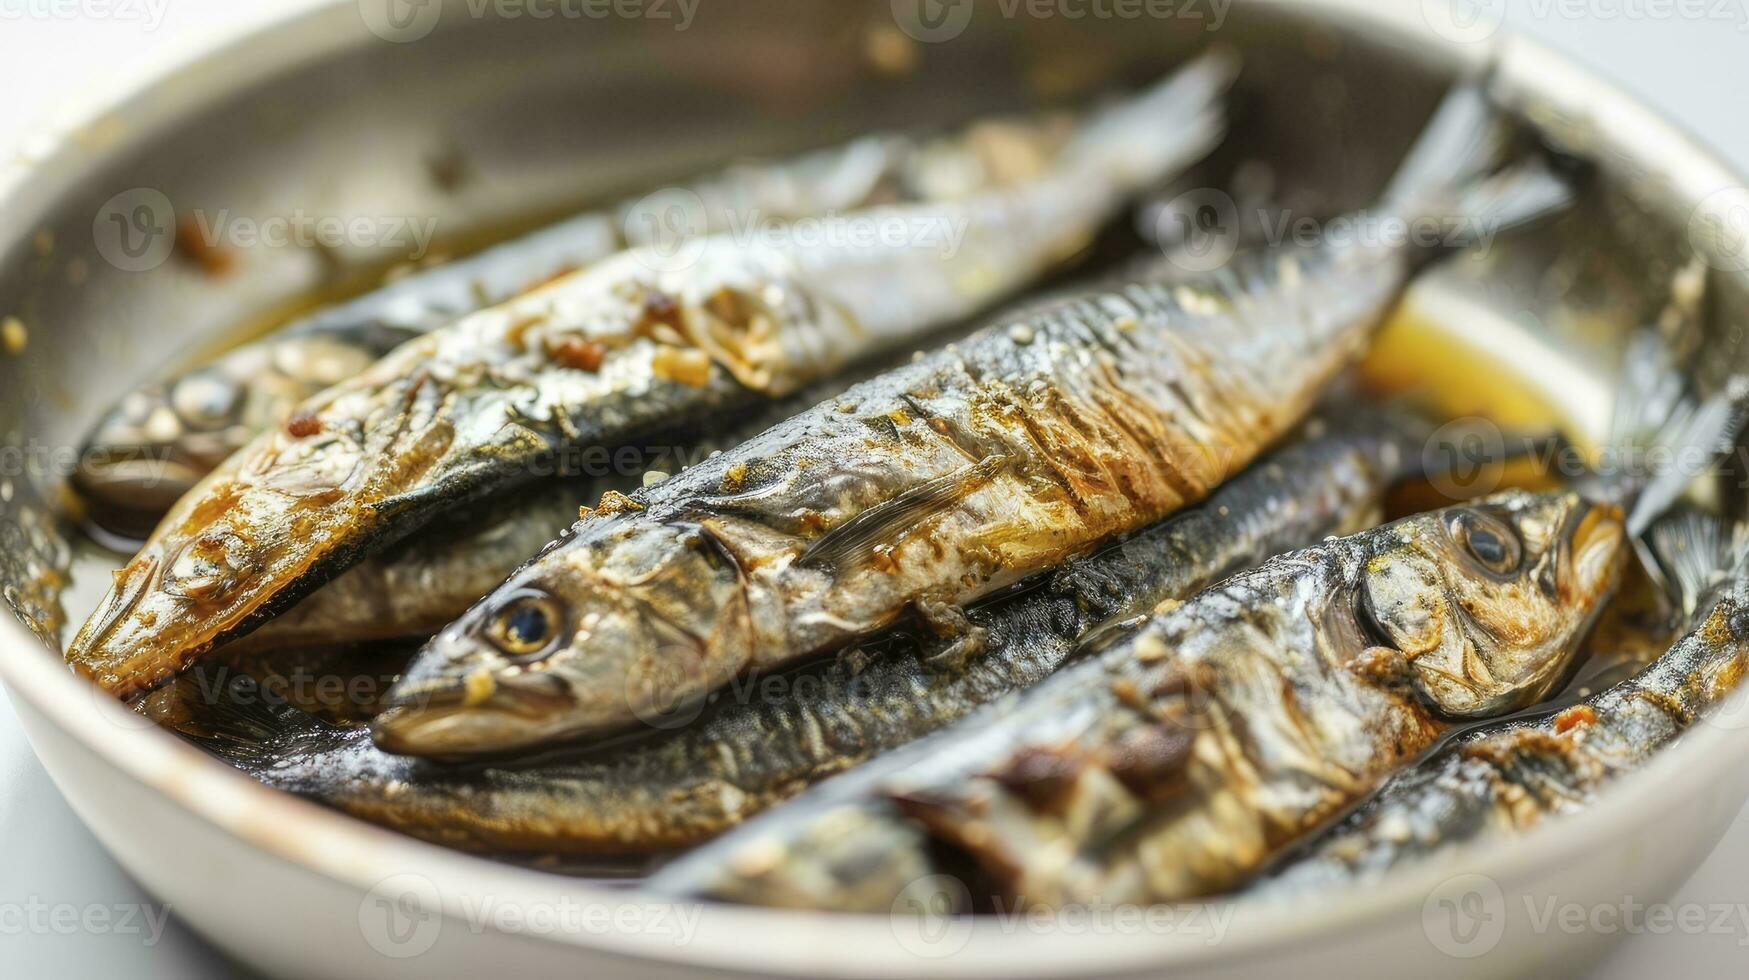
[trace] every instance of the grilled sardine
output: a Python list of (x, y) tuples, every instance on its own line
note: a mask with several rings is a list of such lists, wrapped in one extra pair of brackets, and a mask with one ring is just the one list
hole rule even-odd
[(847, 218), (876, 227), (963, 232), (951, 246), (939, 236), (835, 236), (824, 242), (744, 241), (735, 233), (695, 240), (696, 247), (635, 249), (405, 344), (364, 372), (314, 397), (226, 462), (176, 505), (69, 647), (68, 662), (117, 696), (149, 689), (223, 641), (249, 632), (367, 554), (405, 535), (450, 506), (528, 481), (555, 458), (589, 446), (618, 446), (641, 434), (789, 393), (866, 355), (967, 316), (1075, 253), (1128, 196), (1201, 156), (1221, 133), (1219, 104), (1232, 70), (1228, 59), (1211, 56), (1143, 95), (1095, 116), (1049, 170), (1028, 182), (958, 200), (872, 209)]
[[(1160, 265), (1124, 284), (1039, 306), (900, 370), (872, 380), (683, 475), (596, 509), (560, 545), (512, 575), (495, 594), (437, 637), (408, 672), (376, 727), (380, 745), (413, 755), (489, 752), (617, 732), (751, 672), (776, 668), (888, 626), (910, 609), (970, 651), (984, 640), (959, 611), (963, 605), (1195, 503), (1299, 421), (1331, 379), (1356, 357), (1424, 254), (1389, 240), (1358, 235), (1312, 248), (1283, 247), (1248, 253), (1210, 277), (1189, 280)], [(1483, 225), (1510, 225), (1564, 204), (1567, 189), (1540, 169), (1526, 165), (1496, 174), (1503, 138), (1502, 126), (1477, 89), (1463, 88), (1447, 101), (1379, 208), (1410, 223), (1429, 213), (1468, 213)]]
[(366, 730), (335, 727), (289, 707), (268, 715), (206, 697), (220, 685), (202, 685), (191, 676), (152, 698), (177, 698), (191, 723), (178, 726), (226, 759), (267, 783), (428, 839), (477, 850), (643, 852), (696, 844), (824, 778), (943, 727), (975, 708), (1039, 681), (1086, 647), (1096, 634), (1122, 635), (1116, 624), (1267, 557), (1369, 523), (1390, 483), (1422, 473), (1433, 425), (1402, 413), (1349, 409), (1328, 424), (1315, 420), (1307, 437), (1273, 453), (1196, 507), (1064, 568), (1021, 594), (996, 598), (967, 611), (968, 620), (987, 635), (987, 649), (956, 664), (939, 659), (940, 642), (909, 632), (842, 654), (829, 663), (758, 679), (723, 692), (695, 718), (685, 711), (663, 720), (678, 729), (575, 761), (453, 769), (375, 749)]

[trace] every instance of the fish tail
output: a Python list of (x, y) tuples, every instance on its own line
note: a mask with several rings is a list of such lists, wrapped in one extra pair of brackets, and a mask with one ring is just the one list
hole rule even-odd
[(228, 690), (222, 670), (204, 673), (198, 668), (149, 696), (143, 713), (236, 768), (254, 772), (273, 765), (291, 743), (319, 744), (331, 740), (344, 731), (261, 691), (249, 697), (236, 697)]
[(1690, 622), (1709, 596), (1729, 580), (1732, 572), (1749, 559), (1749, 524), (1730, 522), (1713, 515), (1696, 511), (1684, 511), (1659, 518), (1647, 532), (1647, 547), (1665, 584), (1669, 597), (1685, 622)]
[(1694, 398), (1669, 341), (1653, 328), (1636, 332), (1624, 354), (1613, 417), (1606, 447), (1611, 457), (1596, 478), (1602, 485), (1590, 490), (1597, 496), (1616, 500), (1628, 514), (1627, 529), (1635, 537), (1645, 532), (1654, 520), (1670, 509), (1696, 479), (1710, 471), (1719, 459), (1730, 451), (1749, 416), (1749, 376), (1732, 376), (1721, 389), (1705, 399)]
[(1531, 158), (1502, 167), (1511, 150), (1511, 131), (1506, 119), (1490, 101), (1484, 81), (1463, 81), (1448, 95), (1406, 157), (1385, 192), (1380, 206), (1395, 218), (1413, 226), (1438, 222), (1440, 249), (1489, 241), (1498, 233), (1526, 225), (1567, 207), (1574, 197), (1571, 186), (1541, 159)]
[(1101, 110), (1091, 117), (1067, 151), (1067, 158), (1079, 167), (1093, 169), (1106, 175), (1122, 192), (1133, 193), (1177, 173), (1209, 153), (1226, 134), (1225, 96), (1239, 70), (1240, 57), (1228, 48), (1216, 48), (1200, 56), (1140, 96)]

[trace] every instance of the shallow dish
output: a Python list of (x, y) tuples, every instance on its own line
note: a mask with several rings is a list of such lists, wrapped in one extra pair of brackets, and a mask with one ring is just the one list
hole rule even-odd
[[(471, 858), (401, 837), (265, 789), (137, 718), (65, 671), (50, 648), (62, 639), (57, 604), (77, 619), (104, 585), (49, 513), (79, 434), (123, 386), (319, 289), (334, 264), (364, 269), (402, 243), (242, 249), (223, 276), (166, 244), (172, 222), (218, 216), (436, 220), (443, 241), (472, 241), (577, 201), (695, 171), (733, 155), (813, 146), (873, 128), (943, 125), (990, 110), (1070, 101), (1154, 76), (1212, 39), (1240, 48), (1247, 62), (1233, 137), (1197, 180), (1224, 188), (1235, 171), (1268, 176), (1270, 200), (1305, 215), (1328, 215), (1368, 199), (1449, 81), (1496, 50), (1431, 5), (1312, 0), (1236, 3), (1216, 25), (1215, 5), (1177, 4), (1171, 17), (1004, 16), (1004, 5), (750, 0), (701, 8), (644, 4), (645, 17), (529, 16), (547, 5), (363, 3), (337, 3), (189, 59), (29, 145), (28, 157), (0, 172), (0, 311), (24, 331), (0, 356), (0, 588), (39, 633), (0, 616), (0, 670), (36, 748), (64, 794), (124, 866), (203, 935), (237, 958), (284, 976), (482, 976), (509, 966), (534, 974), (950, 976), (1237, 976), (1290, 967), (1302, 976), (1519, 974), (1588, 963), (1614, 938), (1537, 925), (1547, 901), (1612, 906), (1667, 897), (1707, 853), (1749, 794), (1749, 710), (1725, 711), (1589, 812), (1513, 841), (1489, 841), (1371, 886), (1291, 909), (1215, 906), (1173, 915), (1049, 920), (840, 917), (651, 904), (635, 892)], [(1580, 426), (1601, 427), (1608, 405), (1607, 371), (1628, 329), (1656, 315), (1692, 255), (1707, 272), (1705, 388), (1749, 361), (1739, 326), (1749, 312), (1749, 263), (1731, 211), (1749, 201), (1735, 176), (1643, 108), (1540, 48), (1514, 41), (1499, 46), (1504, 97), (1558, 145), (1599, 161), (1597, 176), (1576, 214), (1418, 284), (1408, 305), (1513, 365)], [(1742, 484), (1732, 476), (1709, 488), (1732, 513), (1742, 512)]]

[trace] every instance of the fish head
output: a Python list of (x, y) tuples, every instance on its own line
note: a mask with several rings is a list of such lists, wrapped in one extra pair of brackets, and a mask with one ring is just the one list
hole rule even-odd
[(739, 672), (751, 657), (750, 628), (738, 564), (713, 535), (698, 525), (637, 519), (586, 519), (573, 533), (551, 546), (426, 645), (394, 689), (373, 727), (378, 746), (395, 753), (443, 757), (495, 753), (637, 729), (677, 727), (695, 718), (704, 697)]
[(1376, 643), (1397, 650), (1418, 696), (1440, 715), (1452, 718), (1491, 717), (1526, 706), (1543, 697), (1570, 667), (1580, 640), (1612, 593), (1627, 545), (1621, 513), (1614, 505), (1591, 502), (1577, 493), (1531, 493), (1514, 491), (1412, 517), (1383, 529), (1393, 542), (1368, 560), (1361, 592), (1360, 617)]

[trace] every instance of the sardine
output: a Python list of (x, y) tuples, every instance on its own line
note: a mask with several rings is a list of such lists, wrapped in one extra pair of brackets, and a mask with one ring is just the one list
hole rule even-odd
[[(942, 855), (963, 855), (1006, 903), (1041, 906), (1178, 901), (1228, 891), (1253, 877), (1272, 857), (1344, 813), (1460, 723), (1510, 714), (1543, 699), (1571, 673), (1580, 644), (1616, 587), (1641, 501), (1667, 498), (1670, 476), (1629, 468), (1586, 480), (1593, 493), (1512, 491), (1419, 515), (1273, 559), (1201, 593), (1087, 663), (1072, 666), (1024, 695), (825, 784), (671, 866), (651, 882), (658, 890), (760, 904), (887, 912), (899, 901), (947, 902), (962, 893)], [(1687, 458), (1724, 449), (1741, 423), (1744, 396), (1739, 383), (1696, 409), (1686, 397), (1659, 401), (1663, 372), (1629, 371), (1612, 443), (1633, 458)]]
[(1060, 154), (1076, 124), (1065, 115), (1013, 122), (984, 120), (957, 134), (922, 140), (900, 135), (875, 135), (790, 160), (747, 163), (655, 197), (590, 211), (469, 257), (403, 275), (366, 294), (296, 319), (270, 334), (127, 393), (104, 415), (86, 441), (74, 479), (97, 525), (123, 536), (143, 537), (194, 484), (263, 431), (281, 422), (300, 402), (363, 371), (406, 341), (623, 250), (651, 244), (659, 234), (651, 220), (671, 216), (707, 235), (732, 230), (737, 222), (782, 221), (840, 213), (874, 205), (951, 200), (1035, 178)]
[[(1356, 356), (1405, 283), (1419, 253), (1366, 236), (1318, 246), (1243, 253), (1230, 268), (1193, 280), (1163, 270), (1006, 319), (921, 361), (859, 386), (708, 463), (585, 517), (563, 544), (516, 572), (495, 594), (437, 637), (410, 669), (376, 726), (380, 746), (409, 754), (491, 752), (618, 732), (752, 671), (771, 670), (886, 627), (909, 610), (973, 650), (984, 638), (964, 622), (963, 605), (1193, 504), (1300, 420), (1330, 380)], [(1567, 201), (1565, 185), (1531, 165), (1488, 176), (1499, 163), (1503, 128), (1477, 89), (1464, 88), (1447, 103), (1391, 188), (1381, 210), (1412, 222), (1427, 214), (1471, 213), (1481, 224), (1502, 226), (1539, 216)]]
[(1097, 659), (1069, 668), (1011, 705), (849, 774), (667, 868), (650, 883), (659, 893), (708, 895), (733, 901), (886, 912), (917, 882), (946, 882), (927, 843), (935, 839), (969, 856), (1002, 898), (1019, 906), (1176, 901), (1224, 891), (1245, 880), (1271, 853), (1338, 813), (1430, 743), (1454, 718), (1470, 716), (1482, 705), (1529, 702), (1544, 692), (1609, 594), (1624, 542), (1619, 509), (1568, 493), (1538, 495), (1516, 491), (1408, 519), (1271, 560), (1198, 595)]
[[(1201, 156), (1222, 132), (1220, 103), (1234, 66), (1225, 58), (1210, 55), (1144, 95), (1097, 114), (1055, 165), (1035, 180), (957, 201), (871, 209), (849, 219), (883, 230), (873, 245), (864, 235), (744, 242), (737, 233), (692, 240), (676, 252), (656, 246), (621, 253), (588, 269), (407, 343), (364, 372), (302, 404), (282, 425), (259, 436), (181, 501), (128, 566), (68, 650), (71, 665), (123, 697), (162, 682), (217, 643), (247, 633), (365, 555), (416, 529), (444, 508), (531, 480), (535, 469), (580, 447), (620, 445), (642, 433), (782, 396), (866, 356), (968, 316), (1073, 255), (1128, 197)], [(928, 234), (964, 231), (956, 246)]]
[(1618, 777), (1639, 768), (1733, 695), (1749, 666), (1749, 528), (1728, 529), (1709, 515), (1685, 514), (1662, 521), (1652, 531), (1652, 549), (1664, 561), (1692, 628), (1665, 653), (1631, 678), (1596, 695), (1519, 720), (1478, 726), (1413, 768), (1394, 777), (1369, 802), (1282, 863), (1277, 875), (1260, 880), (1249, 892), (1260, 897), (1290, 896), (1333, 883), (1363, 880), (1491, 834), (1517, 834), (1557, 816), (1589, 808)]
[(764, 678), (724, 692), (694, 720), (684, 712), (665, 720), (685, 727), (575, 761), (456, 769), (378, 751), (366, 731), (336, 727), (291, 709), (270, 715), (219, 701), (191, 675), (157, 695), (172, 697), (188, 717), (177, 727), (266, 783), (427, 839), (482, 851), (645, 852), (693, 845), (837, 772), (934, 731), (982, 705), (1039, 681), (1130, 618), (1272, 555), (1372, 522), (1386, 489), (1398, 479), (1423, 475), (1433, 425), (1407, 413), (1350, 409), (1327, 424), (1315, 419), (1306, 435), (1230, 481), (1202, 504), (1094, 555), (1071, 563), (1033, 588), (971, 608), (966, 616), (989, 637), (986, 650), (960, 664), (940, 662), (938, 642), (907, 633), (839, 655), (831, 663)]

